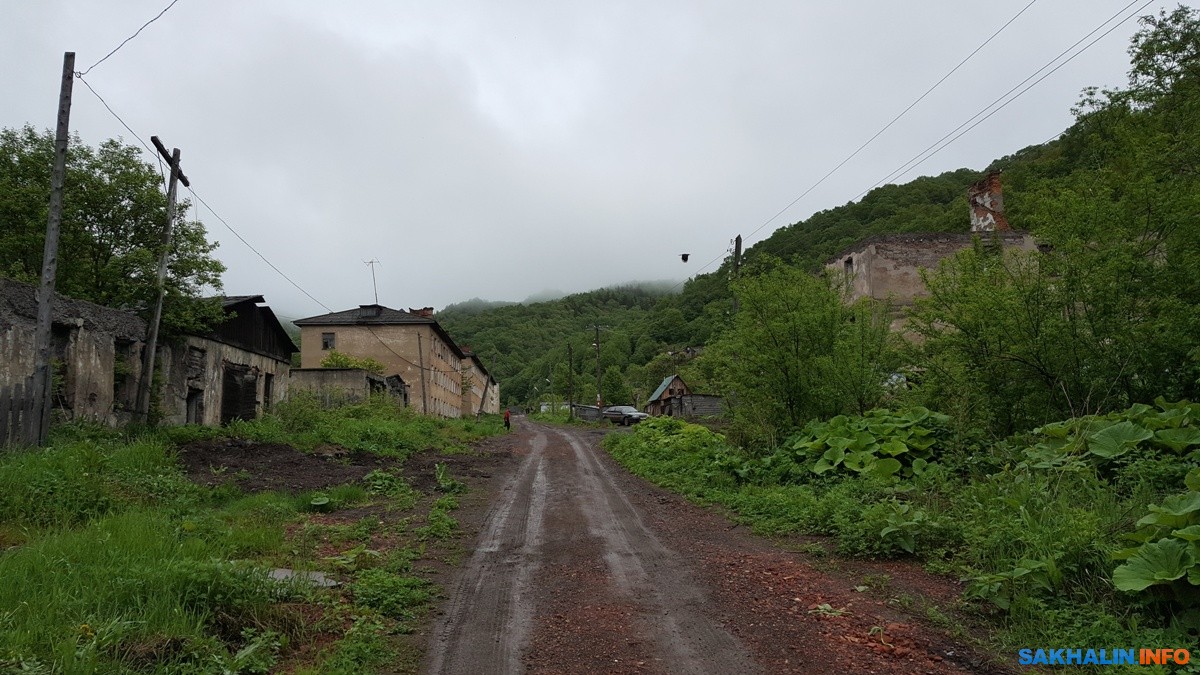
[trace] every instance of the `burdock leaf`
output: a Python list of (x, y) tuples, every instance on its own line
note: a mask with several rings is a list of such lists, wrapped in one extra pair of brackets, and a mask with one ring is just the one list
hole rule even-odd
[(1188, 544), (1178, 539), (1166, 539), (1143, 545), (1140, 551), (1127, 562), (1114, 570), (1113, 577), (1114, 586), (1120, 590), (1132, 592), (1141, 591), (1150, 586), (1167, 583), (1182, 578), (1195, 564), (1195, 559)]

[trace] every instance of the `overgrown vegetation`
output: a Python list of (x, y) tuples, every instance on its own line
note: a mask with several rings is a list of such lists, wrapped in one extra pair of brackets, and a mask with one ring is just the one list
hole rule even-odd
[[(1149, 439), (1122, 435), (1128, 420), (1148, 413), (1136, 407), (1100, 429), (1087, 419), (1070, 420), (1062, 425), (1086, 430), (1088, 440), (1102, 452), (1113, 442), (1120, 448), (1111, 462), (1050, 463), (1038, 461), (1049, 437), (1038, 434), (993, 445), (986, 455), (965, 451), (953, 439), (948, 421), (926, 410), (881, 411), (811, 425), (766, 453), (742, 450), (705, 428), (662, 417), (639, 424), (631, 434), (611, 434), (605, 442), (613, 456), (634, 472), (702, 504), (719, 504), (760, 534), (829, 534), (843, 556), (917, 557), (932, 570), (966, 580), (964, 600), (1005, 629), (999, 639), (1005, 648), (1051, 643), (1073, 645), (1194, 644), (1200, 628), (1195, 611), (1197, 594), (1187, 575), (1196, 575), (1193, 529), (1200, 512), (1199, 492), (1185, 491), (1183, 474), (1200, 459), (1195, 452), (1180, 454)], [(1170, 418), (1178, 406), (1164, 406), (1157, 415)]]
[[(319, 633), (335, 636), (334, 645), (308, 654), (300, 671), (357, 673), (414, 660), (396, 640), (422, 616), (436, 589), (412, 572), (412, 561), (423, 556), (427, 540), (450, 537), (458, 526), (451, 514), (463, 485), (443, 467), (434, 478), (446, 493), (440, 497), (418, 494), (398, 471), (375, 470), (360, 483), (333, 487), (318, 493), (263, 492), (245, 495), (230, 486), (206, 487), (190, 482), (173, 459), (175, 445), (221, 435), (309, 447), (337, 443), (400, 460), (419, 449), (462, 450), (463, 444), (503, 429), (498, 420), (444, 421), (415, 417), (382, 400), (326, 411), (307, 398), (280, 405), (273, 415), (221, 429), (183, 427), (126, 438), (122, 432), (79, 425), (56, 426), (50, 448), (10, 452), (0, 458), (0, 619), (0, 671), (43, 672), (269, 672)], [(344, 586), (324, 590), (303, 580), (275, 580), (267, 572), (276, 567), (324, 572), (347, 581)], [(371, 516), (335, 525), (339, 509), (367, 507), (370, 514), (416, 510), (410, 518)]]
[[(1038, 252), (1002, 252), (984, 238), (925, 277), (930, 293), (906, 317), (917, 340), (895, 351), (885, 329), (831, 300), (829, 286), (772, 263), (746, 265), (756, 278), (702, 285), (730, 287), (743, 308), (694, 366), (729, 398), (735, 415), (727, 438), (674, 420), (653, 420), (605, 441), (614, 456), (633, 471), (698, 502), (722, 505), (761, 534), (828, 534), (842, 555), (917, 558), (929, 568), (964, 580), (963, 603), (1000, 628), (997, 639), (1005, 650), (1038, 645), (1095, 646), (1194, 645), (1200, 637), (1200, 406), (1190, 403), (1200, 392), (1200, 286), (1197, 281), (1200, 142), (1195, 123), (1200, 109), (1200, 14), (1183, 7), (1145, 19), (1131, 46), (1130, 86), (1116, 91), (1086, 91), (1074, 124), (1058, 141), (1003, 159), (1010, 223), (1031, 230), (1045, 246)], [(838, 339), (843, 334), (859, 341), (839, 355)], [(779, 243), (805, 231), (803, 223), (775, 240)], [(864, 381), (857, 400), (845, 392)]]

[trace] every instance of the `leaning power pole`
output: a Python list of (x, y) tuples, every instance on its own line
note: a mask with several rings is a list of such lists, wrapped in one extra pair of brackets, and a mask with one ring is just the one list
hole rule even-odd
[(57, 121), (54, 161), (52, 171), (48, 221), (43, 253), (42, 270), (38, 294), (38, 312), (35, 333), (35, 364), (31, 385), (37, 412), (33, 415), (36, 433), (36, 445), (43, 445), (47, 439), (52, 405), (52, 389), (50, 367), (50, 344), (52, 317), (52, 307), (55, 289), (59, 235), (61, 226), (67, 152), (69, 139), (69, 123), (72, 98), (75, 52), (65, 52), (64, 56)]
[(186, 187), (190, 187), (190, 182), (180, 169), (180, 149), (174, 148), (169, 154), (157, 135), (150, 138), (159, 152), (169, 162), (170, 176), (167, 197), (166, 221), (161, 242), (161, 251), (156, 279), (157, 297), (151, 321), (148, 327), (148, 335), (142, 362), (142, 371), (137, 393), (136, 417), (140, 423), (148, 422), (152, 384), (155, 367), (157, 344), (165, 292), (165, 282), (171, 245), (173, 225), (176, 215), (177, 182), (182, 182)]

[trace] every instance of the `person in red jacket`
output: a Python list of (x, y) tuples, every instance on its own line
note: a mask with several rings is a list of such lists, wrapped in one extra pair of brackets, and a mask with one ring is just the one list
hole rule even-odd
[(510, 427), (510, 410), (505, 408), (504, 417), (504, 425), (507, 431)]

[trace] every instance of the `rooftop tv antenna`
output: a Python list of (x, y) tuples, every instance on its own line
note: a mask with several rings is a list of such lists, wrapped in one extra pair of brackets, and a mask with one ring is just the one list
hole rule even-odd
[(373, 287), (374, 292), (375, 304), (378, 305), (378, 294), (376, 280), (376, 276), (374, 270), (374, 266), (377, 264), (381, 265), (380, 261), (374, 258), (369, 261), (363, 261), (366, 265), (370, 266), (371, 270)]

